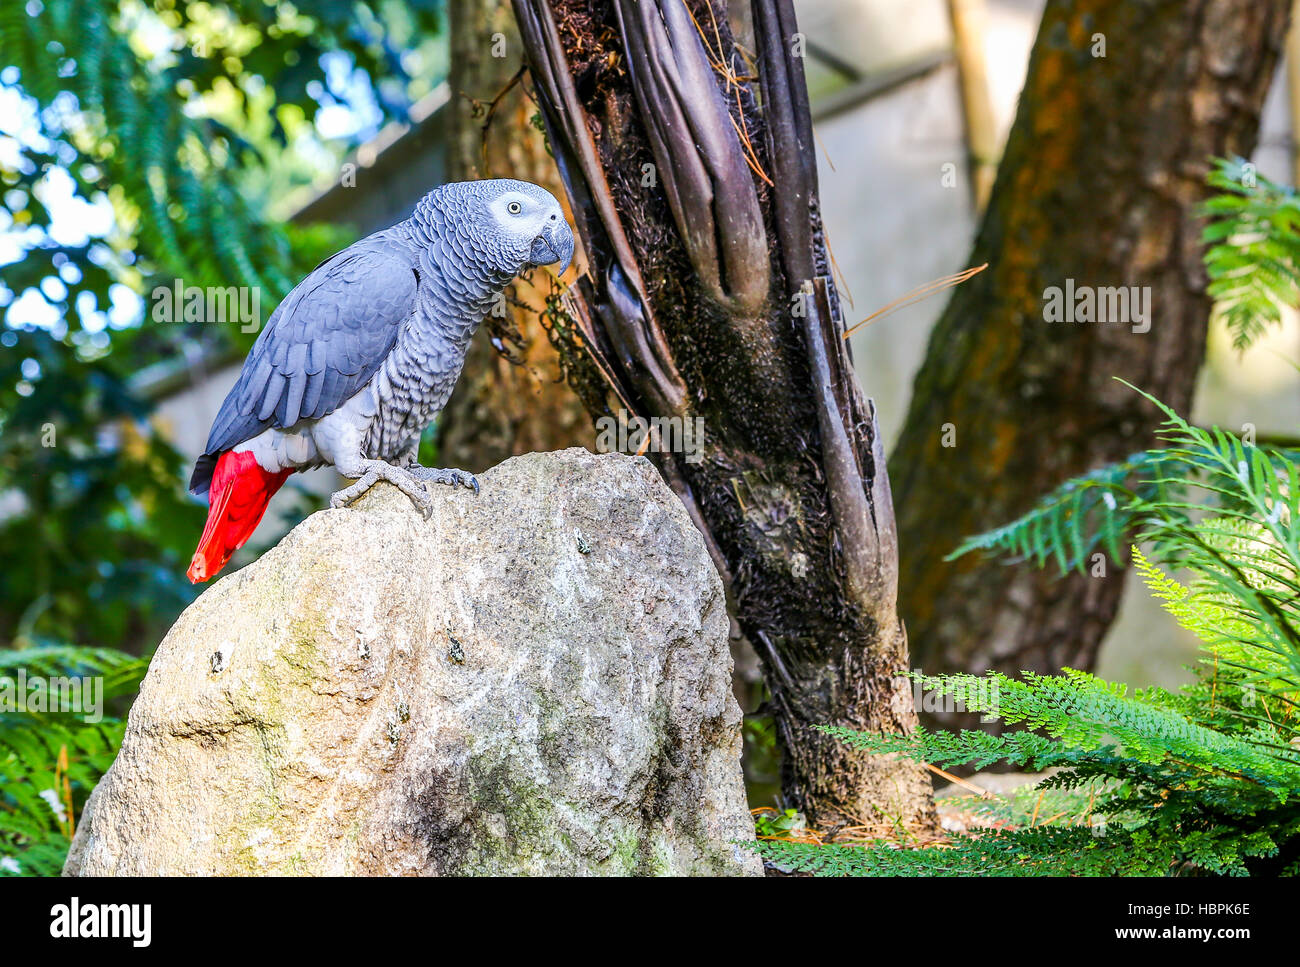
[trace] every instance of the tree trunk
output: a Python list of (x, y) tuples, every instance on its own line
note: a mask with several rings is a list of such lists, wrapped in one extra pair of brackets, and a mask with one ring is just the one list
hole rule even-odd
[[(479, 472), (514, 454), (594, 445), (592, 423), (579, 400), (564, 382), (558, 357), (539, 319), (552, 285), (548, 273), (533, 272), (533, 284), (520, 280), (511, 287), (512, 305), (504, 317), (490, 316), (471, 344), (461, 380), (440, 417), (437, 434), (440, 462)], [(521, 67), (521, 44), (507, 0), (449, 0), (452, 132), (448, 166), (452, 180), (507, 177), (540, 183), (562, 198), (553, 160), (547, 154), (543, 136), (532, 120), (537, 110), (514, 80)]]
[[(565, 328), (586, 364), (583, 399), (598, 412), (604, 404), (589, 388), (601, 378), (618, 405), (638, 417), (674, 419), (649, 446), (667, 479), (688, 506), (727, 584), (735, 615), (760, 654), (782, 745), (784, 796), (825, 829), (844, 824), (924, 826), (934, 822), (926, 772), (914, 763), (861, 756), (815, 729), (824, 724), (881, 732), (909, 731), (915, 723), (910, 684), (898, 677), (907, 664), (905, 635), (896, 613), (897, 562), (892, 503), (873, 411), (862, 399), (853, 378), (820, 222), (810, 117), (802, 69), (802, 49), (789, 0), (754, 0), (756, 79), (732, 40), (724, 4), (694, 0), (514, 0), (535, 90), (590, 263), (565, 302)], [(698, 419), (705, 429), (699, 448), (670, 444)]]
[[(1153, 445), (1157, 411), (1112, 377), (1121, 377), (1186, 413), (1204, 352), (1209, 312), (1198, 216), (1210, 155), (1248, 154), (1256, 141), (1260, 112), (1286, 30), (1287, 0), (1048, 0), (1015, 121), (970, 264), (990, 263), (988, 270), (957, 289), (933, 333), (892, 465), (903, 501), (900, 508), (902, 610), (913, 642), (913, 660), (927, 672), (1057, 672), (1062, 666), (1089, 669), (1118, 606), (1124, 574), (1103, 564), (1067, 577), (972, 555), (944, 562), (962, 538), (1010, 521), (1030, 508), (1037, 497), (1072, 476)], [(1076, 287), (1149, 286), (1150, 331), (1140, 322), (1047, 322), (1048, 288), (1066, 289), (1068, 279)], [(968, 717), (940, 716), (947, 723), (970, 724)]]

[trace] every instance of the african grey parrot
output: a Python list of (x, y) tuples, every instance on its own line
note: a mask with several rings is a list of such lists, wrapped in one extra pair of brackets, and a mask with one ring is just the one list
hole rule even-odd
[(217, 415), (190, 482), (191, 493), (209, 496), (209, 517), (187, 575), (196, 584), (215, 575), (252, 534), (273, 495), (292, 472), (330, 464), (355, 483), (331, 496), (331, 507), (341, 507), (381, 479), (396, 485), (427, 513), (431, 502), (423, 483), (461, 484), (478, 490), (478, 482), (464, 470), (423, 468), (416, 463), (420, 435), (446, 403), (462, 367), (470, 338), (508, 283), (526, 267), (560, 263), (562, 274), (573, 256), (574, 237), (554, 196), (533, 184), (510, 179), (446, 184), (425, 195), (408, 219), (362, 240), (323, 262), (284, 299), (269, 319)]

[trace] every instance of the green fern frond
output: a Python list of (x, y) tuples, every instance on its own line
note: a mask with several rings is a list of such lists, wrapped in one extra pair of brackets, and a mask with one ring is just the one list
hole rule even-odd
[[(997, 762), (1034, 771), (1053, 770), (1031, 792), (1064, 795), (1066, 805), (1044, 823), (1007, 797), (992, 802), (1002, 828), (954, 837), (947, 843), (919, 848), (888, 842), (817, 845), (763, 840), (756, 851), (783, 869), (824, 875), (1168, 875), (1188, 871), (1225, 875), (1300, 872), (1300, 587), (1300, 474), (1295, 452), (1252, 447), (1225, 431), (1193, 426), (1149, 395), (1165, 417), (1158, 434), (1164, 447), (1071, 481), (1018, 521), (967, 542), (958, 553), (983, 548), (1072, 568), (1093, 548), (1131, 538), (1133, 565), (1168, 612), (1203, 642), (1205, 659), (1196, 683), (1173, 694), (1160, 689), (1134, 690), (1068, 668), (1060, 674), (912, 676), (922, 689), (1013, 727), (998, 734), (917, 730), (907, 735), (880, 735), (831, 726), (823, 730), (866, 754), (897, 755), (940, 766), (984, 768)], [(1177, 581), (1165, 569), (1183, 569), (1189, 577)]]
[(1146, 558), (1138, 547), (1131, 547), (1132, 562), (1153, 597), (1161, 601), (1165, 610), (1174, 617), (1180, 626), (1194, 635), (1204, 644), (1212, 649), (1235, 642), (1252, 638), (1255, 626), (1245, 617), (1217, 605), (1203, 595), (1197, 595), (1164, 572)]
[(996, 552), (1018, 560), (1031, 561), (1041, 568), (1053, 561), (1062, 573), (1072, 570), (1085, 571), (1093, 553), (1102, 550), (1114, 562), (1122, 562), (1121, 547), (1140, 522), (1143, 508), (1158, 501), (1169, 506), (1183, 499), (1187, 485), (1184, 459), (1163, 450), (1150, 450), (1071, 479), (1043, 499), (1030, 512), (1008, 524), (967, 539), (945, 559), (950, 561), (974, 551)]
[(1300, 266), (1300, 200), (1293, 189), (1275, 184), (1257, 173), (1252, 165), (1240, 158), (1217, 159), (1207, 181), (1218, 193), (1200, 208), (1208, 220), (1201, 237), (1207, 248), (1203, 259), (1210, 279), (1206, 292), (1215, 300), (1217, 313), (1232, 334), (1234, 346), (1243, 350), (1265, 333), (1268, 326), (1280, 323), (1280, 306), (1300, 307), (1300, 284), (1296, 281)]
[[(1019, 520), (965, 541), (949, 558), (979, 550), (1035, 561), (1041, 566), (1054, 559), (1062, 571), (1083, 568), (1092, 550), (1104, 545), (1118, 563), (1120, 542), (1150, 544), (1154, 562), (1174, 568), (1191, 568), (1199, 574), (1198, 596), (1234, 604), (1249, 616), (1251, 635), (1237, 637), (1271, 661), (1283, 660), (1300, 684), (1300, 474), (1300, 452), (1249, 445), (1226, 431), (1193, 426), (1154, 397), (1143, 393), (1165, 416), (1158, 433), (1164, 447), (1070, 480)], [(1200, 520), (1208, 508), (1210, 519)]]
[(1247, 860), (1270, 857), (1278, 853), (1275, 839), (1264, 831), (1236, 837), (1223, 830), (1194, 830), (1180, 837), (1156, 835), (1150, 830), (1040, 826), (1021, 830), (991, 831), (958, 838), (946, 846), (911, 849), (885, 843), (861, 846), (760, 841), (751, 848), (769, 862), (784, 870), (822, 876), (895, 876), (918, 877), (943, 876), (1167, 876), (1188, 867), (1221, 875), (1247, 875)]
[[(0, 875), (59, 875), (78, 815), (95, 784), (112, 763), (124, 733), (125, 721), (108, 713), (98, 721), (87, 721), (86, 709), (37, 712), (15, 707), (0, 712)], [(28, 680), (98, 678), (102, 683), (101, 700), (134, 693), (147, 668), (147, 660), (111, 649), (52, 645), (20, 649), (0, 649), (0, 685), (15, 689), (20, 668)]]

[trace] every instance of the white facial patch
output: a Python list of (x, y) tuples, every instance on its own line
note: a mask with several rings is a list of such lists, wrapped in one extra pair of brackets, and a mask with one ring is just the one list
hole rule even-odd
[(507, 192), (493, 201), (491, 207), (496, 222), (508, 233), (515, 236), (527, 235), (535, 230), (542, 220), (540, 206), (536, 200), (520, 192)]

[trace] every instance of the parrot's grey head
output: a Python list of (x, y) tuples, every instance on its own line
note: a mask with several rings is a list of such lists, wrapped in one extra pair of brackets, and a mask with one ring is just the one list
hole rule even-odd
[(487, 259), (493, 272), (504, 278), (512, 278), (524, 269), (534, 266), (558, 264), (560, 275), (569, 267), (574, 251), (574, 237), (559, 203), (550, 192), (532, 183), (507, 178), (445, 184), (429, 194), (422, 205), (431, 204), (463, 240), (473, 246), (477, 256)]

